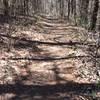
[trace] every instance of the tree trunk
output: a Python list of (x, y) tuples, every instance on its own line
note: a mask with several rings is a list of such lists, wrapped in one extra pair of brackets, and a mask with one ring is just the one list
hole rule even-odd
[(7, 16), (9, 15), (9, 9), (8, 0), (3, 0), (4, 8), (4, 15)]
[(96, 26), (97, 17), (99, 5), (99, 0), (95, 0), (93, 10), (93, 12), (91, 17), (91, 21), (90, 30), (94, 30)]

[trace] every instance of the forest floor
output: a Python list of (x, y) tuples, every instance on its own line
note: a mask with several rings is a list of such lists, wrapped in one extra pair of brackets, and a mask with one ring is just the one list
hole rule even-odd
[[(97, 65), (100, 59), (95, 57), (97, 38), (98, 40), (98, 35), (97, 33), (93, 34), (85, 29), (81, 27), (77, 27), (73, 25), (69, 25), (64, 23), (53, 23), (41, 20), (34, 24), (33, 25), (32, 21), (24, 20), (12, 21), (8, 23), (4, 23), (4, 22), (0, 24), (0, 85), (0, 100), (93, 100), (93, 98), (96, 100), (100, 100), (100, 85), (99, 87), (98, 83), (100, 80), (100, 70), (98, 66), (97, 68)], [(98, 50), (98, 53), (100, 53), (100, 50)]]

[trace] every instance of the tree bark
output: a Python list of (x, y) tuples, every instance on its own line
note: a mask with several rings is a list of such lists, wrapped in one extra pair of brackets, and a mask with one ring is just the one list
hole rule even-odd
[(91, 21), (90, 30), (94, 30), (96, 26), (97, 17), (99, 5), (99, 0), (95, 0), (94, 5), (93, 12), (91, 17)]
[(8, 16), (9, 13), (9, 9), (8, 0), (3, 0), (4, 8), (4, 15), (7, 16)]

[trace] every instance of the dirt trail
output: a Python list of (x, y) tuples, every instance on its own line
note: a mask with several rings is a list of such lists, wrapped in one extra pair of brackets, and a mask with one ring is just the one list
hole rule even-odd
[[(72, 90), (69, 92), (66, 92), (66, 87), (73, 86), (72, 88), (68, 88), (67, 90), (69, 91), (70, 89), (74, 89), (75, 91), (81, 87), (84, 87), (89, 85), (80, 86), (82, 85), (77, 86), (76, 83), (78, 84), (87, 83), (85, 84), (92, 83), (98, 81), (99, 77), (97, 76), (96, 75), (95, 71), (95, 67), (93, 67), (93, 62), (89, 59), (91, 59), (90, 54), (90, 49), (94, 50), (95, 44), (95, 39), (88, 36), (88, 31), (83, 28), (74, 26), (67, 25), (63, 23), (52, 23), (41, 21), (42, 22), (38, 22), (34, 27), (34, 25), (30, 25), (26, 27), (20, 26), (22, 25), (17, 26), (12, 25), (12, 34), (9, 36), (7, 36), (8, 29), (7, 28), (9, 27), (4, 27), (8, 25), (7, 23), (3, 28), (0, 25), (0, 33), (2, 33), (0, 40), (0, 82), (4, 87), (9, 88), (8, 92), (3, 88), (1, 89), (10, 94), (5, 94), (4, 96), (0, 95), (0, 99), (5, 97), (9, 98), (14, 96), (14, 99), (15, 100), (23, 100), (24, 96), (29, 95), (25, 98), (29, 98), (26, 100), (41, 100), (45, 98), (45, 100), (79, 100), (84, 99), (81, 94), (74, 94)], [(6, 50), (8, 46), (10, 46), (10, 51)], [(19, 89), (22, 88), (22, 91), (20, 91), (21, 95), (19, 95)], [(35, 93), (33, 97), (32, 98), (31, 92)], [(38, 85), (42, 86), (41, 87), (32, 87)], [(43, 89), (47, 90), (47, 93), (42, 91), (44, 90)], [(54, 91), (54, 93), (50, 94), (50, 91)], [(28, 88), (28, 91), (24, 93), (22, 92), (27, 90)], [(4, 84), (12, 84), (8, 86)], [(15, 94), (9, 92), (13, 91)], [(91, 84), (90, 87), (88, 88), (92, 88)], [(45, 94), (40, 94), (43, 92)], [(20, 97), (17, 97), (17, 93), (18, 95)], [(34, 89), (36, 88), (36, 92)], [(81, 92), (84, 90), (83, 88)], [(40, 90), (38, 89), (43, 88)], [(49, 88), (50, 90), (48, 93)], [(7, 44), (9, 44), (10, 41), (10, 45)], [(94, 47), (92, 48), (89, 47)], [(68, 82), (68, 86), (67, 85)]]
[[(7, 39), (8, 41), (9, 43), (9, 40), (13, 41), (11, 45), (14, 45), (14, 49), (13, 47), (10, 53), (1, 51), (1, 59), (5, 56), (7, 59), (10, 58), (8, 61), (3, 61), (3, 64), (4, 62), (6, 67), (8, 64), (9, 63), (10, 68), (12, 68), (18, 76), (21, 76), (21, 78), (29, 76), (29, 78), (25, 80), (24, 81), (25, 84), (27, 84), (27, 82), (31, 84), (53, 84), (61, 82), (62, 83), (69, 81), (80, 82), (89, 82), (87, 78), (87, 80), (80, 78), (78, 80), (78, 76), (80, 76), (77, 70), (81, 65), (85, 66), (87, 64), (89, 66), (91, 66), (91, 62), (88, 62), (83, 60), (86, 60), (85, 57), (88, 57), (88, 46), (83, 44), (87, 43), (92, 44), (94, 43), (95, 45), (95, 40), (92, 39), (88, 37), (87, 32), (88, 31), (83, 28), (79, 27), (71, 26), (61, 23), (62, 24), (56, 23), (51, 23), (40, 21), (42, 22), (37, 23), (35, 27), (33, 26), (32, 25), (26, 28), (19, 27), (17, 26), (14, 33), (12, 31), (12, 34), (9, 38), (5, 37), (2, 39)], [(1, 31), (2, 33), (2, 28)], [(1, 64), (2, 66), (2, 61)]]

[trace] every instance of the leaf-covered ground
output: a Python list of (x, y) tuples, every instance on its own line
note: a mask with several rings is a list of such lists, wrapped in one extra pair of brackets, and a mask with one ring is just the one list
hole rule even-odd
[[(96, 56), (97, 52), (99, 54), (100, 50), (98, 49), (97, 51), (97, 47), (98, 33), (93, 33), (88, 31), (81, 27), (77, 27), (73, 25), (67, 25), (63, 23), (52, 23), (41, 20), (37, 21), (34, 25), (33, 21), (23, 20), (22, 19), (17, 21), (13, 20), (9, 21), (9, 23), (4, 22), (0, 24), (0, 81), (1, 87), (5, 87), (6, 88), (1, 88), (1, 98), (6, 98), (3, 100), (8, 100), (8, 98), (13, 98), (10, 100), (92, 100), (91, 96), (95, 95), (92, 92), (96, 93), (95, 96), (99, 96), (99, 93), (94, 91), (96, 91), (96, 89), (91, 87), (98, 87), (97, 90), (99, 90), (100, 86), (99, 88), (96, 84), (100, 81), (100, 70), (98, 66), (99, 66), (99, 57)], [(69, 86), (67, 86), (68, 83), (71, 84), (69, 89), (69, 93), (68, 90), (64, 88)], [(36, 87), (36, 91), (34, 86), (38, 86), (36, 85), (42, 86), (39, 91), (39, 87)], [(35, 94), (32, 96), (31, 90)], [(94, 86), (90, 85), (88, 84), (95, 84)], [(29, 88), (29, 91), (25, 90)], [(23, 89), (25, 93), (22, 92)], [(47, 91), (45, 92), (41, 93), (43, 91)], [(56, 92), (51, 92), (49, 91), (54, 91)], [(33, 89), (30, 87), (33, 86)], [(75, 85), (76, 87), (76, 92), (75, 89)], [(72, 85), (72, 89), (71, 91), (71, 87)], [(11, 92), (12, 90), (12, 93), (8, 93)], [(22, 90), (19, 89), (22, 88)], [(9, 91), (7, 92), (4, 91)], [(17, 93), (22, 93), (20, 94)]]

